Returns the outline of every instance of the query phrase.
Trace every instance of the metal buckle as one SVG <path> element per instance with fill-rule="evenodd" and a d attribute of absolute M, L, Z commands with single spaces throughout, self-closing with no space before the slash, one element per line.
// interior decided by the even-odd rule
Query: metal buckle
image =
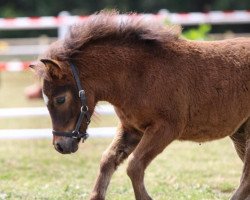
<path fill-rule="evenodd" d="M 71 137 L 74 139 L 78 139 L 79 131 L 75 130 L 71 132 L 73 133 L 71 134 L 75 134 Z"/>
<path fill-rule="evenodd" d="M 80 99 L 82 95 L 85 95 L 85 91 L 84 90 L 80 90 L 79 93 L 79 95 Z"/>
<path fill-rule="evenodd" d="M 81 114 L 83 112 L 84 113 L 88 112 L 88 106 L 86 105 L 83 106 L 82 105 L 80 111 L 81 109 Z"/>

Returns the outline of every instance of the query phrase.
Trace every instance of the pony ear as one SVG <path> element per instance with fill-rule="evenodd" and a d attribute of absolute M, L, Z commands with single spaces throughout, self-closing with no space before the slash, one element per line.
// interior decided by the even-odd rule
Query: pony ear
<path fill-rule="evenodd" d="M 35 69 L 35 67 L 36 65 L 32 63 L 32 64 L 29 65 L 29 68 L 34 69 Z"/>
<path fill-rule="evenodd" d="M 29 69 L 30 67 L 31 69 L 35 74 L 36 75 L 40 78 L 45 78 L 45 74 L 46 76 L 45 72 L 44 65 L 42 62 L 36 61 L 38 62 L 33 62 L 29 65 Z"/>
<path fill-rule="evenodd" d="M 53 79 L 53 78 L 57 78 L 61 79 L 63 76 L 62 65 L 63 64 L 58 61 L 51 59 L 40 59 L 41 62 L 45 65 L 46 73 L 49 77 Z M 32 67 L 31 65 L 30 67 Z"/>

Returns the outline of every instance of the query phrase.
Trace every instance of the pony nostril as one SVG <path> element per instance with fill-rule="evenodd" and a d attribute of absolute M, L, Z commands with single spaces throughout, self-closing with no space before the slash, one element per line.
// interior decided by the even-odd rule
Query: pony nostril
<path fill-rule="evenodd" d="M 57 143 L 55 144 L 56 150 L 57 150 L 61 153 L 63 153 L 63 149 L 59 143 Z"/>

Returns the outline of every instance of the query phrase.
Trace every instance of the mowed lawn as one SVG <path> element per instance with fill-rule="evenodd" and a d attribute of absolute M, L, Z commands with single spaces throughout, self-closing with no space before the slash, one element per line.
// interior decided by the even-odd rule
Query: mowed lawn
<path fill-rule="evenodd" d="M 94 139 L 90 138 L 85 143 L 81 144 L 77 153 L 69 155 L 61 155 L 54 150 L 50 139 L 30 140 L 0 140 L 0 199 L 49 199 L 53 200 L 60 199 L 66 200 L 79 199 L 88 199 L 96 177 L 102 152 L 106 149 L 112 139 Z M 240 160 L 237 156 L 230 140 L 227 138 L 222 140 L 201 144 L 189 142 L 174 142 L 159 156 L 152 163 L 146 171 L 145 181 L 149 192 L 155 200 L 184 200 L 188 199 L 195 200 L 224 200 L 229 199 L 233 191 L 238 185 L 242 169 L 242 164 Z M 10 107 L 43 106 L 42 100 L 30 101 L 25 98 L 23 92 L 24 88 L 35 81 L 32 74 L 28 72 L 20 73 L 4 73 L 0 74 L 1 83 L 0 88 L 0 107 Z M 129 179 L 126 175 L 126 161 L 118 169 L 111 181 L 107 194 L 107 200 L 129 200 L 134 199 L 132 187 Z M 0 119 L 0 129 L 19 128 L 51 128 L 50 119 L 46 118 L 31 118 L 21 119 L 17 118 L 9 119 Z M 100 116 L 94 120 L 91 126 L 115 126 L 117 122 L 117 118 Z"/>
<path fill-rule="evenodd" d="M 111 139 L 90 139 L 81 145 L 77 153 L 69 155 L 61 155 L 54 150 L 50 140 L 10 140 L 0 141 L 0 199 L 66 199 L 70 200 L 75 199 L 87 199 L 92 189 L 98 169 L 101 154 L 111 141 Z M 188 199 L 195 200 L 224 200 L 228 199 L 239 181 L 242 165 L 235 153 L 229 140 L 224 140 L 200 145 L 195 143 L 185 142 L 175 142 L 168 147 L 162 154 L 155 159 L 146 171 L 146 184 L 149 191 L 153 198 L 157 200 L 184 200 Z M 131 184 L 129 179 L 126 175 L 126 162 L 124 162 L 114 175 L 107 193 L 107 199 L 112 200 L 130 200 L 134 198 Z"/>

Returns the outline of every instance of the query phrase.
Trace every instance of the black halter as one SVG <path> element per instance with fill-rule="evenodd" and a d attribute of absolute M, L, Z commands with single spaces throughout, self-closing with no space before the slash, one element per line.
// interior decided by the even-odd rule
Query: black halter
<path fill-rule="evenodd" d="M 74 64 L 70 62 L 70 65 L 73 76 L 76 82 L 77 88 L 79 93 L 79 97 L 81 102 L 80 114 L 77 121 L 75 129 L 71 132 L 67 132 L 52 130 L 53 135 L 58 136 L 70 137 L 73 138 L 86 140 L 88 137 L 88 135 L 85 130 L 85 132 L 81 132 L 80 129 L 83 119 L 85 119 L 85 123 L 88 124 L 90 123 L 90 116 L 87 104 L 87 99 L 85 95 L 85 92 L 82 87 L 81 84 L 79 77 L 79 73 L 77 68 Z"/>

